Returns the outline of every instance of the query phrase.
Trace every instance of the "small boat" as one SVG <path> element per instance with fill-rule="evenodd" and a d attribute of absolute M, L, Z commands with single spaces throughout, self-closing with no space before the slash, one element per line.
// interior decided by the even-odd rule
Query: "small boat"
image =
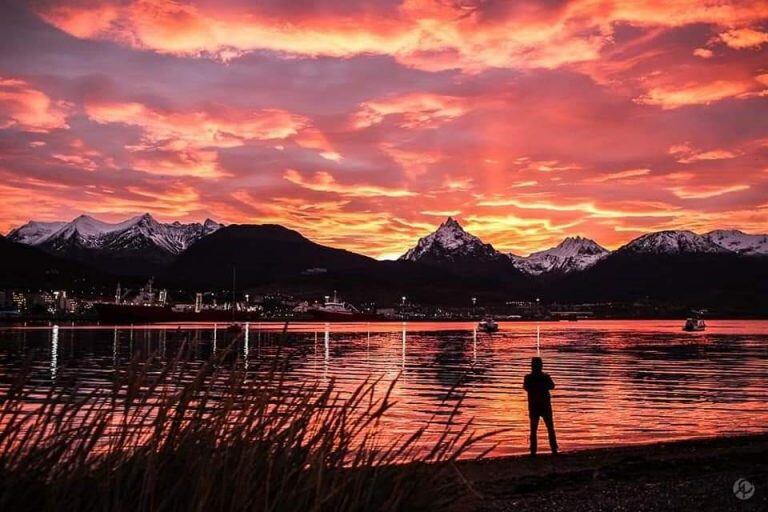
<path fill-rule="evenodd" d="M 690 332 L 695 332 L 704 331 L 706 328 L 706 324 L 702 318 L 691 317 L 687 319 L 683 327 L 683 331 Z"/>
<path fill-rule="evenodd" d="M 490 333 L 496 332 L 499 330 L 499 326 L 497 322 L 496 322 L 491 318 L 486 318 L 478 323 L 477 329 L 483 332 Z"/>

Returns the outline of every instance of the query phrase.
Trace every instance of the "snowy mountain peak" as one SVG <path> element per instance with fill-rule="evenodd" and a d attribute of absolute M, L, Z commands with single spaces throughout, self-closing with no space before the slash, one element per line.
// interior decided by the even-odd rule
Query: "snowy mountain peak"
<path fill-rule="evenodd" d="M 563 256 L 588 255 L 603 255 L 608 253 L 609 251 L 594 241 L 590 239 L 579 236 L 567 237 L 555 248 L 552 250 Z"/>
<path fill-rule="evenodd" d="M 744 255 L 768 255 L 768 235 L 764 234 L 748 234 L 738 230 L 732 229 L 730 230 L 716 230 L 703 235 L 706 239 L 723 248 Z"/>
<path fill-rule="evenodd" d="M 223 225 L 207 217 L 203 224 L 203 232 L 205 235 L 210 234 L 220 229 Z"/>
<path fill-rule="evenodd" d="M 88 246 L 98 246 L 98 238 L 111 231 L 119 228 L 119 224 L 113 224 L 98 220 L 88 215 L 80 215 L 72 221 L 63 225 L 60 229 L 50 235 L 45 241 L 59 240 L 64 241 L 76 238 L 81 245 Z"/>
<path fill-rule="evenodd" d="M 510 258 L 519 270 L 532 275 L 538 275 L 551 272 L 567 273 L 587 269 L 608 255 L 610 252 L 592 240 L 578 236 L 566 238 L 555 247 L 545 250 L 536 252 L 526 257 L 522 257 L 510 254 Z"/>
<path fill-rule="evenodd" d="M 60 229 L 68 223 L 64 222 L 49 222 L 32 221 L 12 230 L 8 235 L 8 239 L 28 245 L 35 245 L 41 243 L 52 234 Z"/>
<path fill-rule="evenodd" d="M 632 241 L 619 250 L 637 253 L 652 254 L 681 254 L 704 253 L 717 253 L 728 252 L 727 250 L 706 238 L 691 231 L 682 230 L 680 231 L 661 231 L 644 235 Z"/>
<path fill-rule="evenodd" d="M 460 224 L 453 217 L 448 217 L 434 232 L 420 239 L 414 247 L 406 252 L 400 259 L 408 261 L 418 261 L 423 259 L 444 260 L 449 261 L 470 256 L 474 256 L 480 259 L 497 258 L 499 254 L 490 244 L 485 244 L 477 237 L 466 232 Z"/>

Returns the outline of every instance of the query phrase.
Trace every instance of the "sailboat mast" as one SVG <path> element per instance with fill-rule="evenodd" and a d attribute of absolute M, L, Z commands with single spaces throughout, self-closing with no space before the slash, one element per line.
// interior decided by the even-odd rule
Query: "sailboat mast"
<path fill-rule="evenodd" d="M 541 326 L 537 325 L 537 333 L 536 337 L 537 351 L 537 357 L 539 357 L 541 356 L 540 347 L 540 327 Z"/>
<path fill-rule="evenodd" d="M 234 322 L 235 318 L 236 294 L 236 266 L 233 265 L 233 272 L 232 277 L 233 275 L 232 288 L 232 321 Z"/>

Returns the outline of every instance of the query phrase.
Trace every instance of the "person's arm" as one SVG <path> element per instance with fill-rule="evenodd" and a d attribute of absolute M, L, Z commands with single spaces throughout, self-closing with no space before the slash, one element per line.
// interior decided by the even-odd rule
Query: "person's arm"
<path fill-rule="evenodd" d="M 549 390 L 551 390 L 555 389 L 555 384 L 552 378 L 548 375 L 547 377 L 548 379 L 547 386 Z"/>
<path fill-rule="evenodd" d="M 529 391 L 529 377 L 527 374 L 524 378 L 523 387 L 526 391 Z"/>

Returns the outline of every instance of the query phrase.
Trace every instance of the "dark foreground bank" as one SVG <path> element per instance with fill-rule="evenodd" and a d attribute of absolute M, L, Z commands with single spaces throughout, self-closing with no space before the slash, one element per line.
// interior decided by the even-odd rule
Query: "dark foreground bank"
<path fill-rule="evenodd" d="M 510 457 L 456 463 L 455 499 L 450 511 L 565 511 L 569 512 L 613 510 L 642 511 L 694 510 L 698 512 L 735 510 L 739 511 L 768 510 L 768 434 L 686 441 L 629 447 L 609 448 L 562 454 L 556 457 L 545 455 L 535 459 L 527 457 Z M 734 483 L 743 478 L 755 488 L 750 498 L 739 500 L 734 491 Z M 748 483 L 737 487 L 745 498 L 750 494 Z"/>

